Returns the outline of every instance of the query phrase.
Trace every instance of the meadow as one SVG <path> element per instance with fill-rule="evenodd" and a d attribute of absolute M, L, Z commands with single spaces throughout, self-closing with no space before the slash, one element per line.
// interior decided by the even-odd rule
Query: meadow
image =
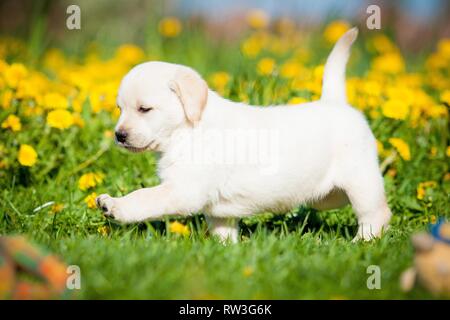
<path fill-rule="evenodd" d="M 267 212 L 241 221 L 241 241 L 237 244 L 223 245 L 208 235 L 202 213 L 191 218 L 123 225 L 105 217 L 95 207 L 95 196 L 104 192 L 118 197 L 141 187 L 159 184 L 156 172 L 157 153 L 132 154 L 115 146 L 113 132 L 119 113 L 115 100 L 121 77 L 133 66 L 146 60 L 161 60 L 189 65 L 200 72 L 212 88 L 229 99 L 261 105 L 292 104 L 292 108 L 302 108 L 296 104 L 320 98 L 323 64 L 335 41 L 351 25 L 344 21 L 333 21 L 317 30 L 301 30 L 291 21 L 283 19 L 269 28 L 257 16 L 249 20 L 250 28 L 238 39 L 225 41 L 212 39 L 201 26 L 188 25 L 175 17 L 167 17 L 151 30 L 142 44 L 124 44 L 114 47 L 97 43 L 86 43 L 81 53 L 50 46 L 35 50 L 30 43 L 14 37 L 2 37 L 0 44 L 0 235 L 21 234 L 58 255 L 67 263 L 80 265 L 82 277 L 78 298 L 195 299 L 326 299 L 435 298 L 419 286 L 407 294 L 399 289 L 400 273 L 411 265 L 414 253 L 410 240 L 411 233 L 425 230 L 440 218 L 449 218 L 450 164 L 449 120 L 450 92 L 450 39 L 437 39 L 432 49 L 419 55 L 402 52 L 389 32 L 360 29 L 360 35 L 354 46 L 347 70 L 348 102 L 365 113 L 378 141 L 379 157 L 389 203 L 393 213 L 392 225 L 382 238 L 368 242 L 351 243 L 356 230 L 356 220 L 350 207 L 323 212 L 302 206 L 281 216 Z M 381 267 L 381 290 L 369 290 L 366 283 L 370 264 Z"/>

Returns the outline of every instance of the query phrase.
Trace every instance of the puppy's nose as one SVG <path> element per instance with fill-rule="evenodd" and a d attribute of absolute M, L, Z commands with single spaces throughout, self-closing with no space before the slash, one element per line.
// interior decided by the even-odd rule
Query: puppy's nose
<path fill-rule="evenodd" d="M 118 131 L 116 131 L 115 134 L 116 138 L 118 142 L 123 143 L 126 141 L 127 135 L 128 135 L 126 131 L 120 130 Z"/>

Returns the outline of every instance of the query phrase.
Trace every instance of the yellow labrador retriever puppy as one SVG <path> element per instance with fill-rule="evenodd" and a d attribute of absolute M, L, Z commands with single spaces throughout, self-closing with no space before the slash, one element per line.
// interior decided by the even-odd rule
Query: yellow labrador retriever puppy
<path fill-rule="evenodd" d="M 223 240 L 238 241 L 238 218 L 264 211 L 284 212 L 301 204 L 308 203 L 319 209 L 337 208 L 350 202 L 358 219 L 359 227 L 356 239 L 369 239 L 380 234 L 383 228 L 387 227 L 391 214 L 386 201 L 382 177 L 379 170 L 375 139 L 363 115 L 347 103 L 345 89 L 345 69 L 351 46 L 359 32 L 355 27 L 342 36 L 333 49 L 325 65 L 321 100 L 294 106 L 259 107 L 229 101 L 210 90 L 200 75 L 189 67 L 161 62 L 147 62 L 134 67 L 122 80 L 117 99 L 121 112 L 115 131 L 117 144 L 134 152 L 151 150 L 161 153 L 158 168 L 161 185 L 140 189 L 122 197 L 113 197 L 104 193 L 97 198 L 98 207 L 107 215 L 125 223 L 159 219 L 167 215 L 189 215 L 200 212 L 205 214 L 211 233 Z"/>

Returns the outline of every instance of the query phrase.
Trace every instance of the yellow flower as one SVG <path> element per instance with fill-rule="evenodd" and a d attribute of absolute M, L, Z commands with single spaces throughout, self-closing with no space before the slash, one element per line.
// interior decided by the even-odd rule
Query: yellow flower
<path fill-rule="evenodd" d="M 249 26 L 255 29 L 262 29 L 267 27 L 270 21 L 270 17 L 269 16 L 264 10 L 258 9 L 252 9 L 247 15 L 247 22 Z"/>
<path fill-rule="evenodd" d="M 6 109 L 10 107 L 13 99 L 13 93 L 11 90 L 7 90 L 2 93 L 0 103 L 4 109 Z"/>
<path fill-rule="evenodd" d="M 390 118 L 394 119 L 403 120 L 408 116 L 409 112 L 409 107 L 405 101 L 397 99 L 390 99 L 385 102 L 382 106 L 382 112 L 384 116 Z"/>
<path fill-rule="evenodd" d="M 382 53 L 391 51 L 395 51 L 396 49 L 395 45 L 392 42 L 386 35 L 382 34 L 376 34 L 372 39 L 372 44 L 375 50 L 378 52 Z"/>
<path fill-rule="evenodd" d="M 188 226 L 184 225 L 183 224 L 176 221 L 173 222 L 169 224 L 169 229 L 171 233 L 181 234 L 182 235 L 186 236 L 190 234 L 190 231 Z"/>
<path fill-rule="evenodd" d="M 241 50 L 243 54 L 247 57 L 252 58 L 256 57 L 261 51 L 263 49 L 265 40 L 262 37 L 258 36 L 252 36 L 248 38 L 241 44 Z"/>
<path fill-rule="evenodd" d="M 141 61 L 145 58 L 145 55 L 143 50 L 137 46 L 130 44 L 126 44 L 119 47 L 116 52 L 116 59 L 127 64 L 135 64 Z"/>
<path fill-rule="evenodd" d="M 308 100 L 302 97 L 294 97 L 292 98 L 288 101 L 289 106 L 290 105 L 295 105 L 304 103 L 308 102 Z"/>
<path fill-rule="evenodd" d="M 175 17 L 166 17 L 159 22 L 158 29 L 161 35 L 165 37 L 172 38 L 178 36 L 182 29 L 182 25 L 180 21 L 180 20 Z"/>
<path fill-rule="evenodd" d="M 330 23 L 326 28 L 324 32 L 324 36 L 325 40 L 331 44 L 334 44 L 349 28 L 350 30 L 350 25 L 345 21 L 341 20 L 337 20 Z"/>
<path fill-rule="evenodd" d="M 75 113 L 74 115 L 73 113 L 73 124 L 81 128 L 83 128 L 85 124 L 85 122 L 79 113 Z"/>
<path fill-rule="evenodd" d="M 48 113 L 47 118 L 47 123 L 50 127 L 57 128 L 62 130 L 68 128 L 74 124 L 74 118 L 72 114 L 69 111 L 65 110 L 57 109 L 59 110 L 54 110 Z"/>
<path fill-rule="evenodd" d="M 302 67 L 298 62 L 294 61 L 286 61 L 281 67 L 280 71 L 280 75 L 285 78 L 293 78 L 301 74 L 302 72 Z"/>
<path fill-rule="evenodd" d="M 437 219 L 435 215 L 431 215 L 429 221 L 430 219 L 430 223 L 432 224 L 435 224 L 437 221 Z"/>
<path fill-rule="evenodd" d="M 63 109 L 67 108 L 68 104 L 68 102 L 66 98 L 61 94 L 57 92 L 51 92 L 46 94 L 45 94 L 43 98 L 43 103 L 46 108 L 51 109 Z"/>
<path fill-rule="evenodd" d="M 249 277 L 254 273 L 254 269 L 250 266 L 246 266 L 243 270 L 242 272 L 245 277 Z"/>
<path fill-rule="evenodd" d="M 411 158 L 410 150 L 408 144 L 403 140 L 399 138 L 391 138 L 390 137 L 389 142 L 397 151 L 402 159 L 406 161 L 409 161 Z"/>
<path fill-rule="evenodd" d="M 12 114 L 11 114 L 3 121 L 1 127 L 4 128 L 9 128 L 13 131 L 16 132 L 21 130 L 21 123 L 20 118 Z"/>
<path fill-rule="evenodd" d="M 446 151 L 446 156 L 449 157 L 450 157 L 450 146 L 447 146 Z"/>
<path fill-rule="evenodd" d="M 449 57 L 450 59 L 450 38 L 445 38 L 440 40 L 437 47 L 438 47 L 438 52 L 444 57 L 448 59 Z"/>
<path fill-rule="evenodd" d="M 102 236 L 106 236 L 109 232 L 109 228 L 106 226 L 100 226 L 102 227 L 98 227 L 97 232 L 101 234 Z"/>
<path fill-rule="evenodd" d="M 95 187 L 97 185 L 102 183 L 104 176 L 102 173 L 87 173 L 82 175 L 79 179 L 78 183 L 79 187 L 80 190 L 84 191 L 91 188 Z"/>
<path fill-rule="evenodd" d="M 399 53 L 395 52 L 390 52 L 381 55 L 372 60 L 372 68 L 375 70 L 390 74 L 396 74 L 404 71 L 405 65 L 403 58 Z"/>
<path fill-rule="evenodd" d="M 108 138 L 112 138 L 114 135 L 112 130 L 105 130 L 104 133 L 104 137 Z"/>
<path fill-rule="evenodd" d="M 212 74 L 210 78 L 211 83 L 214 89 L 215 88 L 218 92 L 222 93 L 229 82 L 230 80 L 230 75 L 226 72 L 217 72 L 213 74 Z"/>
<path fill-rule="evenodd" d="M 12 65 L 7 68 L 6 69 L 3 76 L 4 76 L 7 85 L 12 88 L 17 88 L 18 84 L 22 80 L 27 76 L 28 72 L 28 71 L 24 65 L 20 63 L 13 63 Z"/>
<path fill-rule="evenodd" d="M 268 75 L 272 74 L 275 68 L 275 60 L 271 58 L 264 58 L 260 60 L 257 65 L 257 70 L 259 74 L 264 75 Z"/>
<path fill-rule="evenodd" d="M 436 156 L 438 152 L 438 148 L 434 146 L 432 146 L 430 150 L 430 154 L 433 158 L 434 157 Z"/>
<path fill-rule="evenodd" d="M 377 147 L 378 155 L 383 156 L 385 155 L 385 150 L 382 142 L 377 139 L 376 142 Z"/>
<path fill-rule="evenodd" d="M 50 69 L 55 70 L 59 68 L 62 68 L 66 62 L 65 59 L 63 52 L 59 49 L 55 48 L 50 48 L 45 54 L 43 61 L 44 66 L 48 67 Z"/>
<path fill-rule="evenodd" d="M 51 212 L 55 214 L 58 213 L 62 211 L 64 207 L 64 204 L 56 203 L 54 204 L 53 204 L 51 208 Z"/>
<path fill-rule="evenodd" d="M 37 154 L 33 147 L 27 144 L 22 144 L 19 149 L 18 158 L 19 163 L 23 166 L 26 166 L 30 167 L 34 165 L 37 161 Z"/>
<path fill-rule="evenodd" d="M 422 200 L 424 199 L 426 193 L 426 189 L 429 188 L 433 188 L 437 186 L 437 183 L 434 181 L 428 181 L 419 183 L 417 189 L 417 199 Z"/>
<path fill-rule="evenodd" d="M 84 202 L 87 204 L 88 208 L 92 209 L 96 208 L 96 202 L 97 194 L 94 192 L 85 197 Z"/>
<path fill-rule="evenodd" d="M 445 90 L 445 91 L 441 93 L 440 98 L 441 101 L 445 103 L 449 106 L 450 106 L 450 90 Z"/>

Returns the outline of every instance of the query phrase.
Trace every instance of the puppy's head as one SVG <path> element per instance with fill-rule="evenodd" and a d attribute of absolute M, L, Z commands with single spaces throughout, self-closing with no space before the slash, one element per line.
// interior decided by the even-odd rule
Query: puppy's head
<path fill-rule="evenodd" d="M 161 147 L 166 143 L 175 129 L 185 124 L 194 125 L 200 120 L 208 97 L 208 86 L 198 73 L 188 67 L 161 62 L 147 62 L 135 67 L 123 78 L 119 88 L 117 103 L 121 111 L 120 117 L 115 130 L 116 140 L 119 145 L 136 152 L 147 150 L 163 151 Z"/>

